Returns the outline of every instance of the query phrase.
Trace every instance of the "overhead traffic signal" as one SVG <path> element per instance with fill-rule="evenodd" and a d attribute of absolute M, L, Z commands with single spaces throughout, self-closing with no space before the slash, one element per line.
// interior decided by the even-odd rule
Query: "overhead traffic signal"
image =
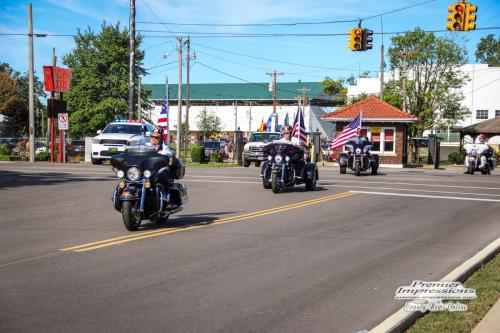
<path fill-rule="evenodd" d="M 457 31 L 464 31 L 465 22 L 466 14 L 466 3 L 462 2 L 457 2 L 456 4 L 448 7 L 448 12 L 452 13 L 447 16 L 448 22 L 446 26 L 446 30 Z"/>
<path fill-rule="evenodd" d="M 361 50 L 364 51 L 371 49 L 372 49 L 373 35 L 373 31 L 371 30 L 366 29 L 362 29 L 362 43 Z"/>
<path fill-rule="evenodd" d="M 362 47 L 362 29 L 360 28 L 355 28 L 348 31 L 349 35 L 348 41 L 349 41 L 348 47 L 353 51 L 361 51 Z"/>
<path fill-rule="evenodd" d="M 477 6 L 475 6 L 469 3 L 466 4 L 465 19 L 465 23 L 464 25 L 465 31 L 474 30 L 475 30 L 475 25 L 476 17 L 475 13 L 477 12 Z"/>

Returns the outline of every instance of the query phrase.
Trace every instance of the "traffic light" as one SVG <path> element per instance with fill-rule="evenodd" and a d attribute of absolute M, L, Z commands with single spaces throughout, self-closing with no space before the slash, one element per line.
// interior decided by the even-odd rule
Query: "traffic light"
<path fill-rule="evenodd" d="M 465 20 L 466 14 L 466 4 L 463 2 L 457 2 L 456 4 L 448 7 L 448 12 L 452 13 L 447 16 L 448 22 L 446 26 L 447 31 L 448 30 L 457 31 L 464 31 Z"/>
<path fill-rule="evenodd" d="M 362 29 L 360 28 L 355 28 L 348 31 L 349 35 L 349 39 L 348 40 L 349 42 L 348 47 L 353 51 L 361 51 L 362 45 Z"/>
<path fill-rule="evenodd" d="M 465 23 L 464 25 L 465 31 L 474 30 L 475 30 L 475 25 L 476 17 L 475 13 L 477 12 L 477 6 L 475 6 L 469 3 L 466 4 L 465 19 Z"/>
<path fill-rule="evenodd" d="M 361 50 L 364 51 L 371 49 L 372 49 L 373 33 L 373 31 L 372 30 L 364 29 L 362 31 L 362 43 Z"/>

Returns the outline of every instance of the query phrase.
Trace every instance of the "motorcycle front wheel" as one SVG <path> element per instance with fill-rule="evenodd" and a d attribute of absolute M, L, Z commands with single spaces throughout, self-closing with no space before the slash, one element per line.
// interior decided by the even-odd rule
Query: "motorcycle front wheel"
<path fill-rule="evenodd" d="M 356 176 L 360 176 L 361 170 L 360 162 L 355 162 L 355 174 Z"/>
<path fill-rule="evenodd" d="M 469 163 L 468 172 L 471 175 L 473 175 L 475 171 L 475 165 L 473 163 Z"/>
<path fill-rule="evenodd" d="M 122 216 L 123 222 L 127 230 L 132 231 L 137 231 L 140 225 L 141 221 L 140 217 L 141 216 L 136 213 L 136 208 L 137 203 L 132 201 L 123 201 L 122 204 Z"/>
<path fill-rule="evenodd" d="M 280 186 L 278 178 L 278 173 L 274 173 L 273 171 L 272 176 L 272 178 L 271 185 L 273 193 L 279 193 L 280 191 Z"/>

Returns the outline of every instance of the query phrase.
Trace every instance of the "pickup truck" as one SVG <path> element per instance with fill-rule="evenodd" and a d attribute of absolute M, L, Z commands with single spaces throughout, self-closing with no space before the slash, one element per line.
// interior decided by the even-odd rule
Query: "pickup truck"
<path fill-rule="evenodd" d="M 263 150 L 264 146 L 272 141 L 281 139 L 281 132 L 256 132 L 251 135 L 248 141 L 244 146 L 243 151 L 243 166 L 248 168 L 253 161 L 258 168 L 265 157 Z"/>

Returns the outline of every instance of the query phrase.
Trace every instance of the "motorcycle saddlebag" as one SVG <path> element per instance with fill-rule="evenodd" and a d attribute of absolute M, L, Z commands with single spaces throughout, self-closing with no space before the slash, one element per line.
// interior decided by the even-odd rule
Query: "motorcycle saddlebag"
<path fill-rule="evenodd" d="M 183 163 L 180 159 L 175 158 L 173 162 L 172 166 L 170 166 L 169 175 L 170 179 L 177 179 L 175 180 L 181 179 L 184 177 L 185 173 L 185 167 Z"/>

